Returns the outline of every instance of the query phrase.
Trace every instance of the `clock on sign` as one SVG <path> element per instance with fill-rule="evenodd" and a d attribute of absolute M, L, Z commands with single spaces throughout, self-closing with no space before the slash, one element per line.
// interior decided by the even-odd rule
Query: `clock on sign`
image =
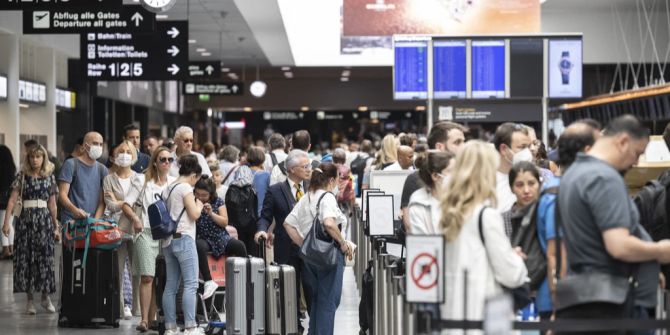
<path fill-rule="evenodd" d="M 160 13 L 165 12 L 169 10 L 173 7 L 177 0 L 141 0 L 141 3 L 144 8 L 152 12 L 156 13 Z"/>

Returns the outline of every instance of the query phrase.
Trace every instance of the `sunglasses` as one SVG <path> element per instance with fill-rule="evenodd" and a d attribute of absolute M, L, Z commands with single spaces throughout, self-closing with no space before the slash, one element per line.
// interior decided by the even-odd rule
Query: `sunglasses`
<path fill-rule="evenodd" d="M 174 162 L 174 158 L 172 157 L 161 157 L 158 159 L 161 163 L 165 163 L 167 162 L 172 163 Z"/>
<path fill-rule="evenodd" d="M 192 139 L 183 139 L 182 141 L 185 143 L 192 143 L 195 141 Z"/>

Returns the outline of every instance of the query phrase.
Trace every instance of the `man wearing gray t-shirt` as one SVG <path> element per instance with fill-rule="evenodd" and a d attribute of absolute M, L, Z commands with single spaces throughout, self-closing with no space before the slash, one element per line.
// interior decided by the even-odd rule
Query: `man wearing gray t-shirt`
<path fill-rule="evenodd" d="M 636 236 L 636 210 L 629 197 L 622 175 L 634 165 L 647 146 L 649 133 L 635 117 L 627 115 L 613 120 L 604 131 L 603 136 L 597 140 L 588 154 L 579 153 L 576 160 L 562 177 L 558 199 L 560 216 L 568 262 L 568 275 L 587 273 L 605 273 L 615 277 L 628 277 L 635 274 L 638 263 L 652 261 L 666 263 L 670 262 L 670 240 L 664 240 L 656 243 L 643 241 Z M 632 294 L 620 299 L 627 301 L 622 304 L 584 301 L 580 304 L 559 310 L 556 316 L 566 319 L 600 319 L 632 317 Z M 560 290 L 555 293 L 560 298 L 561 294 Z"/>

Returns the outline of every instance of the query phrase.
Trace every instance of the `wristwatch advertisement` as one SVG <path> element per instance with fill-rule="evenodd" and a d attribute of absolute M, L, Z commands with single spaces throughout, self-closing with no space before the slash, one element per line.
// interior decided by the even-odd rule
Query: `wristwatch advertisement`
<path fill-rule="evenodd" d="M 582 98 L 582 75 L 583 71 L 582 64 L 582 39 L 574 38 L 569 39 L 565 38 L 561 39 L 549 39 L 549 57 L 548 61 L 549 69 L 549 98 Z"/>
<path fill-rule="evenodd" d="M 569 51 L 563 51 L 561 56 L 561 60 L 559 63 L 559 68 L 561 73 L 562 83 L 564 85 L 569 85 L 570 81 L 570 72 L 572 69 L 574 65 L 573 64 L 570 60 L 570 55 Z"/>

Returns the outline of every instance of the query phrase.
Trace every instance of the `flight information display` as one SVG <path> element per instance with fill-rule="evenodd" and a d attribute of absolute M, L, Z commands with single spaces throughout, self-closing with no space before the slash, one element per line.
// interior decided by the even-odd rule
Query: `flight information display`
<path fill-rule="evenodd" d="M 502 40 L 490 40 L 488 41 L 472 41 L 472 98 L 505 98 L 505 42 Z"/>
<path fill-rule="evenodd" d="M 466 98 L 466 49 L 467 45 L 465 40 L 456 40 L 452 41 L 433 41 L 433 87 L 435 99 L 461 99 Z"/>
<path fill-rule="evenodd" d="M 423 40 L 419 41 L 395 41 L 394 46 L 394 99 L 399 100 L 427 99 L 428 95 L 427 91 L 428 59 L 428 40 Z"/>

